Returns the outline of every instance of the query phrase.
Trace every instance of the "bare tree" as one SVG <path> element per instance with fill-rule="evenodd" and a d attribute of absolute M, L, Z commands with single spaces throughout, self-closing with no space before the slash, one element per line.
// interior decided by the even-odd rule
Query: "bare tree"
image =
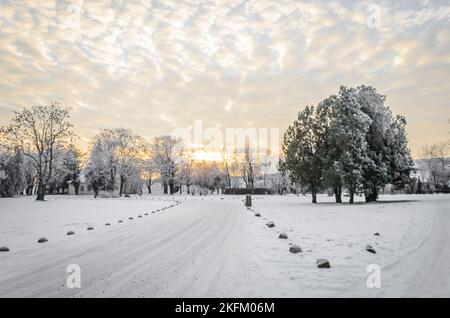
<path fill-rule="evenodd" d="M 208 161 L 204 160 L 195 162 L 192 173 L 193 175 L 194 184 L 200 188 L 200 193 L 206 193 L 205 190 L 212 193 L 215 191 L 219 192 L 220 189 L 223 189 L 223 171 L 220 166 L 218 162 L 212 161 Z"/>
<path fill-rule="evenodd" d="M 426 172 L 425 179 L 428 178 L 433 184 L 436 190 L 441 186 L 441 185 L 445 187 L 447 182 L 448 182 L 449 176 L 448 166 L 449 162 L 449 142 L 442 142 L 440 143 L 432 144 L 432 145 L 423 147 L 422 152 L 423 161 L 425 165 Z"/>
<path fill-rule="evenodd" d="M 179 172 L 180 178 L 180 186 L 183 184 L 186 186 L 187 195 L 191 193 L 191 189 L 190 188 L 193 183 L 193 178 L 192 174 L 194 161 L 192 158 L 186 158 L 181 162 L 180 167 L 180 174 Z M 181 193 L 181 186 L 180 189 L 180 195 Z"/>
<path fill-rule="evenodd" d="M 71 181 L 74 186 L 75 190 L 75 194 L 78 195 L 79 191 L 80 183 L 80 176 L 82 168 L 82 159 L 85 154 L 78 149 L 74 144 L 69 144 L 63 151 L 62 159 L 61 163 L 64 169 L 66 176 L 67 181 Z"/>
<path fill-rule="evenodd" d="M 152 144 L 148 142 L 145 142 L 143 146 L 142 161 L 141 163 L 142 167 L 143 177 L 145 181 L 145 183 L 149 193 L 150 195 L 152 192 L 152 185 L 154 184 L 154 180 L 158 174 L 158 167 L 155 161 L 154 155 L 152 149 Z"/>
<path fill-rule="evenodd" d="M 154 138 L 152 145 L 152 149 L 155 162 L 160 172 L 160 177 L 164 187 L 164 192 L 166 195 L 169 189 L 170 194 L 174 194 L 176 186 L 176 176 L 180 161 L 181 161 L 182 149 L 182 140 L 178 138 L 175 138 L 169 135 L 161 136 Z"/>
<path fill-rule="evenodd" d="M 244 153 L 242 157 L 243 157 L 241 164 L 242 168 L 241 171 L 241 175 L 247 188 L 251 189 L 253 193 L 254 184 L 259 173 L 260 166 L 258 160 L 258 156 L 254 153 L 252 148 L 248 139 L 247 138 L 245 145 Z"/>
<path fill-rule="evenodd" d="M 55 102 L 47 106 L 33 106 L 30 108 L 25 108 L 19 112 L 14 112 L 14 116 L 10 125 L 2 129 L 9 141 L 19 148 L 25 156 L 31 159 L 34 163 L 37 173 L 38 188 L 37 195 L 37 200 L 43 201 L 46 193 L 47 184 L 52 176 L 53 172 L 55 156 L 55 148 L 60 144 L 64 144 L 68 143 L 73 135 L 71 130 L 72 124 L 68 121 L 69 117 L 69 108 L 63 107 L 59 103 Z"/>
<path fill-rule="evenodd" d="M 94 180 L 106 179 L 106 188 L 113 191 L 116 187 L 117 177 L 119 182 L 119 195 L 123 195 L 126 182 L 132 178 L 135 179 L 141 166 L 142 158 L 141 158 L 144 146 L 144 142 L 143 138 L 135 134 L 129 129 L 120 128 L 116 129 L 105 129 L 98 134 L 95 138 L 88 167 L 90 174 Z"/>

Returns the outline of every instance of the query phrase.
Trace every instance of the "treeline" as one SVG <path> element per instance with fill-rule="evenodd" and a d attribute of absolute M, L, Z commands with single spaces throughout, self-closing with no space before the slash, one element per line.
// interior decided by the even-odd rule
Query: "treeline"
<path fill-rule="evenodd" d="M 31 194 L 37 193 L 37 200 L 44 200 L 45 194 L 63 193 L 67 190 L 69 181 L 73 185 L 77 195 L 82 181 L 86 182 L 97 195 L 102 190 L 122 195 L 128 191 L 139 194 L 145 184 L 150 194 L 156 179 L 161 182 L 164 194 L 182 193 L 183 187 L 187 193 L 205 194 L 240 186 L 237 178 L 247 187 L 252 189 L 259 179 L 266 183 L 265 176 L 271 164 L 268 158 L 254 153 L 247 144 L 242 153 L 222 154 L 222 159 L 214 161 L 196 158 L 189 149 L 184 149 L 182 140 L 168 135 L 147 139 L 135 134 L 132 130 L 120 128 L 114 129 L 104 129 L 94 136 L 87 151 L 81 151 L 75 144 L 76 135 L 73 133 L 69 109 L 56 102 L 48 106 L 35 106 L 15 112 L 10 125 L 0 128 L 0 196 L 8 197 L 24 193 Z M 286 191 L 288 184 L 286 177 L 281 175 L 270 179 L 274 192 Z"/>
<path fill-rule="evenodd" d="M 317 193 L 326 189 L 332 189 L 337 203 L 342 202 L 342 195 L 345 191 L 349 197 L 349 202 L 353 204 L 355 194 L 364 194 L 366 202 L 377 200 L 380 189 L 389 183 L 401 188 L 409 182 L 410 174 L 413 168 L 413 163 L 408 146 L 405 128 L 406 124 L 405 118 L 401 116 L 394 116 L 385 102 L 385 97 L 377 92 L 375 88 L 364 86 L 353 88 L 342 86 L 337 95 L 332 95 L 320 102 L 316 107 L 308 106 L 298 114 L 298 119 L 285 131 L 282 149 L 285 157 L 281 166 L 283 170 L 287 172 L 292 181 L 299 184 L 312 193 L 312 202 L 317 204 Z"/>
<path fill-rule="evenodd" d="M 416 191 L 415 192 L 420 194 L 425 193 L 450 193 L 450 140 L 436 143 L 422 147 L 421 159 L 417 161 L 418 169 L 419 170 L 415 178 L 413 186 Z"/>

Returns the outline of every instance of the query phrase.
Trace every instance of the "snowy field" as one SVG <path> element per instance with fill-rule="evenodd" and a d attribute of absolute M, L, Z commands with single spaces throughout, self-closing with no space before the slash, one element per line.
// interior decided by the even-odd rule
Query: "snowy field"
<path fill-rule="evenodd" d="M 425 195 L 417 196 L 397 195 L 393 196 L 381 196 L 379 203 L 335 204 L 332 197 L 320 196 L 318 205 L 310 204 L 310 196 L 253 196 L 253 209 L 247 210 L 243 205 L 243 196 L 149 196 L 114 199 L 94 199 L 90 196 L 49 196 L 47 202 L 36 202 L 31 198 L 0 199 L 0 246 L 8 246 L 10 252 L 0 252 L 0 297 L 294 297 L 386 297 L 399 296 L 428 297 L 450 297 L 450 195 Z M 81 267 L 81 288 L 70 289 L 66 287 L 67 267 L 72 263 Z M 366 285 L 368 264 L 381 265 L 381 288 L 369 289 Z M 321 257 L 329 260 L 331 269 L 317 268 L 315 261 Z M 295 254 L 288 252 L 292 244 L 300 246 L 303 252 Z M 376 255 L 365 251 L 368 244 L 376 250 Z M 48 242 L 37 244 L 39 237 L 46 237 Z M 287 234 L 288 239 L 278 239 L 280 232 Z M 276 226 L 271 229 L 265 225 L 271 220 Z M 67 236 L 67 231 L 74 231 L 75 235 Z"/>

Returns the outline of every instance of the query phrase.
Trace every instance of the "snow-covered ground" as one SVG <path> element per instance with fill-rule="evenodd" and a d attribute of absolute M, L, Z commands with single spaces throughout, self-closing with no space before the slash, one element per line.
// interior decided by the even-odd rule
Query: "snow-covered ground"
<path fill-rule="evenodd" d="M 395 196 L 381 196 L 379 203 L 349 205 L 332 203 L 334 198 L 320 197 L 321 204 L 315 205 L 309 203 L 310 197 L 273 197 L 254 202 L 254 210 L 261 213 L 261 221 L 258 217 L 252 220 L 252 238 L 258 263 L 267 269 L 267 280 L 272 280 L 262 290 L 262 296 L 270 296 L 274 289 L 269 286 L 279 286 L 276 294 L 280 296 L 308 296 L 317 297 L 328 296 L 332 297 L 345 296 L 376 297 L 397 296 L 450 296 L 450 267 L 446 265 L 450 260 L 450 249 L 443 242 L 450 242 L 450 196 L 443 195 L 425 196 L 416 196 L 399 195 Z M 381 268 L 381 289 L 371 289 L 367 287 L 366 280 L 369 275 L 366 268 L 370 264 L 378 264 Z M 325 258 L 330 261 L 331 269 L 320 269 L 314 266 L 316 259 Z M 287 253 L 289 244 L 299 245 L 304 252 L 296 255 Z M 281 231 L 289 235 L 287 240 L 276 239 Z M 265 225 L 267 221 L 274 221 L 276 228 L 269 229 Z M 368 244 L 376 250 L 376 255 L 365 251 Z"/>
<path fill-rule="evenodd" d="M 381 203 L 348 205 L 332 203 L 332 198 L 320 196 L 318 205 L 310 204 L 310 196 L 254 196 L 252 211 L 243 206 L 243 196 L 161 196 L 157 195 L 116 199 L 94 199 L 89 196 L 50 196 L 47 202 L 36 202 L 31 198 L 0 199 L 0 246 L 8 246 L 11 252 L 0 252 L 0 297 L 18 296 L 31 297 L 109 297 L 253 297 L 360 296 L 367 297 L 412 296 L 450 296 L 450 196 L 440 195 L 406 196 L 381 196 Z M 81 267 L 81 289 L 70 289 L 66 287 L 67 267 L 72 263 Z M 381 289 L 369 289 L 366 285 L 368 264 L 381 265 Z M 331 269 L 318 269 L 315 263 L 318 258 L 328 258 Z M 289 253 L 290 244 L 299 245 L 304 252 L 296 254 Z M 376 254 L 369 253 L 364 248 L 369 244 L 375 248 Z M 36 243 L 39 237 L 46 237 L 49 241 L 42 244 Z M 288 235 L 287 241 L 277 237 L 282 231 Z M 270 229 L 265 225 L 272 220 L 276 226 Z M 73 230 L 76 235 L 66 236 L 68 230 Z M 89 226 L 95 227 L 92 231 L 85 230 Z"/>

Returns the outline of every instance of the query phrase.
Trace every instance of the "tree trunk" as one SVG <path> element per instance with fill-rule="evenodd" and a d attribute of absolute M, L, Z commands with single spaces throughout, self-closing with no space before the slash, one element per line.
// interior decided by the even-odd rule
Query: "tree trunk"
<path fill-rule="evenodd" d="M 80 182 L 73 182 L 74 187 L 75 191 L 75 194 L 78 195 L 79 193 Z"/>
<path fill-rule="evenodd" d="M 39 183 L 38 187 L 37 196 L 36 200 L 39 201 L 44 201 L 45 195 L 45 186 L 40 183 Z"/>
<path fill-rule="evenodd" d="M 152 192 L 151 188 L 152 182 L 152 180 L 150 179 L 148 179 L 147 184 L 147 186 L 149 194 L 153 193 Z"/>
<path fill-rule="evenodd" d="M 376 186 L 373 186 L 369 193 L 366 193 L 365 197 L 366 203 L 369 202 L 375 202 L 377 200 L 378 196 L 378 191 Z"/>
<path fill-rule="evenodd" d="M 173 195 L 174 193 L 174 182 L 172 181 L 169 182 L 170 195 Z"/>
<path fill-rule="evenodd" d="M 317 194 L 315 190 L 312 190 L 312 203 L 316 204 L 317 202 Z"/>
<path fill-rule="evenodd" d="M 122 196 L 123 192 L 123 190 L 125 182 L 125 178 L 123 177 L 121 177 L 120 180 L 120 186 L 119 195 Z"/>
<path fill-rule="evenodd" d="M 342 189 L 340 185 L 334 188 L 335 199 L 336 203 L 342 203 Z"/>
<path fill-rule="evenodd" d="M 356 188 L 356 185 L 351 184 L 349 187 L 349 203 L 352 204 L 354 203 L 354 196 Z"/>

